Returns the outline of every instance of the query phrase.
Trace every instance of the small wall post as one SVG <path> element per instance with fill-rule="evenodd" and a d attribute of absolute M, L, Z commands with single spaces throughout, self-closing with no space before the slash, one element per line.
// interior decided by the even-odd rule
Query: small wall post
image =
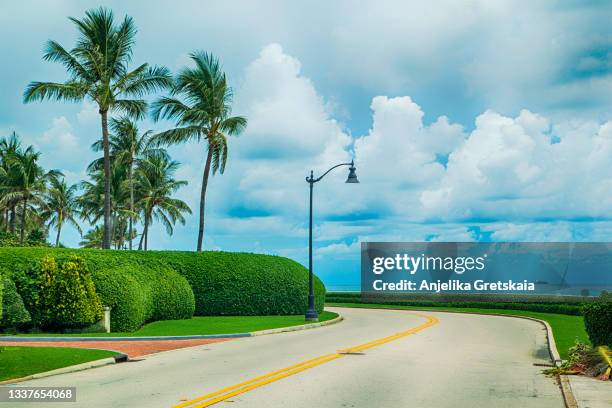
<path fill-rule="evenodd" d="M 103 326 L 106 332 L 106 333 L 110 333 L 111 329 L 110 318 L 111 307 L 106 306 L 106 307 L 103 308 L 104 312 L 103 321 Z"/>

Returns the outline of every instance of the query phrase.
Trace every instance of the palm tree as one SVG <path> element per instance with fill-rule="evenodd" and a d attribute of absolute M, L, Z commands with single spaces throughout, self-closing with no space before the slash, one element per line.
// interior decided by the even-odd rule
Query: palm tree
<path fill-rule="evenodd" d="M 45 208 L 46 204 L 43 198 L 43 194 L 46 190 L 48 181 L 54 177 L 63 176 L 59 171 L 53 170 L 46 172 L 38 163 L 40 153 L 35 151 L 32 145 L 24 150 L 18 150 L 9 161 L 7 170 L 0 177 L 0 181 L 2 197 L 2 202 L 8 202 L 15 201 L 21 204 L 20 244 L 24 243 L 26 224 L 26 216 L 28 211 L 35 212 L 30 209 L 29 205 L 36 205 Z"/>
<path fill-rule="evenodd" d="M 136 172 L 139 200 L 139 205 L 143 214 L 144 227 L 138 249 L 148 249 L 149 228 L 154 218 L 164 225 L 168 234 L 172 235 L 174 226 L 178 220 L 184 226 L 185 220 L 183 213 L 191 213 L 189 206 L 180 199 L 173 198 L 172 194 L 181 187 L 187 185 L 187 181 L 178 181 L 174 179 L 174 173 L 180 164 L 163 156 L 154 156 L 141 162 Z"/>
<path fill-rule="evenodd" d="M 81 228 L 76 218 L 80 215 L 79 204 L 77 195 L 78 189 L 78 185 L 70 185 L 69 187 L 64 178 L 57 178 L 55 177 L 50 179 L 50 187 L 46 194 L 46 209 L 43 213 L 43 217 L 49 220 L 49 227 L 54 226 L 57 230 L 55 245 L 59 247 L 62 226 L 67 222 L 74 226 L 81 235 L 82 233 Z"/>
<path fill-rule="evenodd" d="M 112 11 L 101 7 L 86 12 L 83 19 L 69 18 L 77 27 L 80 35 L 75 47 L 68 51 L 55 41 L 48 41 L 43 59 L 61 63 L 66 69 L 69 76 L 68 80 L 62 83 L 50 82 L 30 82 L 24 93 L 24 102 L 48 99 L 54 100 L 79 101 L 88 99 L 96 103 L 101 117 L 102 141 L 104 156 L 104 231 L 103 248 L 108 249 L 111 243 L 110 162 L 108 120 L 108 112 L 119 111 L 135 118 L 142 118 L 146 115 L 147 103 L 142 99 L 138 99 L 151 92 L 162 89 L 170 85 L 171 79 L 169 71 L 163 67 L 151 67 L 146 62 L 130 72 L 127 67 L 131 59 L 136 29 L 131 17 L 126 16 L 120 24 L 115 23 Z"/>
<path fill-rule="evenodd" d="M 199 226 L 197 246 L 197 251 L 201 251 L 204 234 L 205 201 L 209 175 L 212 166 L 213 175 L 217 172 L 223 173 L 227 159 L 227 135 L 239 135 L 246 126 L 247 122 L 246 118 L 238 116 L 231 116 L 232 91 L 227 82 L 226 75 L 222 72 L 219 60 L 210 54 L 202 52 L 197 52 L 190 55 L 195 64 L 194 68 L 187 67 L 182 69 L 173 82 L 170 96 L 158 99 L 152 106 L 152 112 L 154 120 L 167 119 L 175 120 L 177 127 L 160 133 L 155 136 L 157 142 L 169 145 L 187 142 L 193 140 L 200 141 L 205 140 L 207 144 L 207 153 L 202 180 L 199 211 Z"/>
<path fill-rule="evenodd" d="M 129 202 L 129 209 L 131 213 L 129 219 L 128 231 L 133 231 L 135 209 L 134 196 L 134 166 L 139 164 L 144 159 L 157 155 L 167 156 L 167 151 L 154 145 L 151 139 L 152 131 L 148 131 L 141 134 L 135 122 L 126 117 L 122 117 L 118 119 L 113 118 L 110 123 L 112 134 L 110 137 L 110 153 L 111 161 L 113 166 L 125 166 L 127 169 L 127 175 L 129 186 L 130 197 Z M 89 168 L 102 168 L 103 162 L 102 158 L 91 163 Z M 98 151 L 102 150 L 102 144 L 98 141 L 92 145 L 93 151 Z M 132 239 L 128 239 L 129 245 L 129 249 L 132 250 Z"/>
<path fill-rule="evenodd" d="M 111 212 L 111 244 L 117 244 L 117 239 L 116 235 L 121 226 L 123 220 L 131 214 L 128 208 L 129 202 L 129 194 L 126 176 L 126 170 L 124 166 L 117 166 L 113 165 L 111 168 L 111 175 L 110 180 L 111 188 L 110 192 Z M 92 181 L 82 181 L 79 186 L 83 191 L 82 195 L 77 199 L 81 209 L 81 217 L 85 219 L 92 225 L 97 224 L 104 216 L 103 206 L 104 198 L 104 173 L 99 169 L 89 169 L 89 175 Z"/>
<path fill-rule="evenodd" d="M 9 165 L 16 155 L 21 149 L 21 141 L 14 131 L 11 136 L 0 139 L 0 177 L 7 175 Z M 3 210 L 3 222 L 5 231 L 10 231 L 12 235 L 15 231 L 16 217 L 16 207 L 17 203 L 14 199 L 13 201 L 7 201 L 0 206 Z"/>

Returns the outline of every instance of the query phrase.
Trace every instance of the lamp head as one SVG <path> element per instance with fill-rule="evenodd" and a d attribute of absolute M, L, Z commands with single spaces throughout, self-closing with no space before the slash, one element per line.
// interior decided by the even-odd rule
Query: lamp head
<path fill-rule="evenodd" d="M 349 169 L 349 173 L 346 183 L 359 183 L 359 182 L 356 175 L 356 169 L 352 160 Z"/>

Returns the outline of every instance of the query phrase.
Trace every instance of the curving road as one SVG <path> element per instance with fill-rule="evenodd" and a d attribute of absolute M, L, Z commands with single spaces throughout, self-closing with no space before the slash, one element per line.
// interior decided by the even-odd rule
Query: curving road
<path fill-rule="evenodd" d="M 543 408 L 564 406 L 560 390 L 553 380 L 541 374 L 542 367 L 535 364 L 549 364 L 545 331 L 539 323 L 515 318 L 432 312 L 415 313 L 404 311 L 331 308 L 346 317 L 342 323 L 317 329 L 241 339 L 152 355 L 136 361 L 21 383 L 33 386 L 77 386 L 77 403 L 54 403 L 53 407 L 168 407 L 180 404 L 186 408 L 200 407 L 221 400 L 211 406 L 224 406 L 257 408 L 348 407 L 433 407 L 498 407 Z M 40 407 L 40 404 L 19 403 L 20 407 Z"/>

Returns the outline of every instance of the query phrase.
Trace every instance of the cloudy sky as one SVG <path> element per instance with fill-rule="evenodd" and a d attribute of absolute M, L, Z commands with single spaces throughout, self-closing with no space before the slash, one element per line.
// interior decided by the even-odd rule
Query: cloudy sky
<path fill-rule="evenodd" d="M 189 62 L 189 51 L 208 50 L 220 58 L 235 90 L 235 113 L 249 117 L 248 130 L 230 142 L 230 155 L 226 174 L 214 177 L 208 193 L 206 248 L 283 254 L 307 264 L 308 189 L 304 178 L 311 168 L 318 172 L 354 156 L 361 185 L 343 184 L 347 171 L 340 169 L 315 186 L 315 269 L 331 287 L 359 283 L 359 241 L 481 240 L 486 241 L 609 241 L 612 228 L 612 7 L 606 1 L 376 1 L 367 2 L 161 1 L 102 2 L 119 16 L 132 15 L 139 30 L 134 55 L 134 65 L 146 62 L 167 66 L 174 72 Z M 29 80 L 64 80 L 63 67 L 41 60 L 43 44 L 51 38 L 70 48 L 77 35 L 67 16 L 80 17 L 99 2 L 79 1 L 35 2 L 24 0 L 2 4 L 0 11 L 2 70 L 0 82 L 0 136 L 15 131 L 43 152 L 43 165 L 62 170 L 71 183 L 85 179 L 84 167 L 96 156 L 88 147 L 100 137 L 99 118 L 94 105 L 46 102 L 23 105 L 22 93 Z M 191 183 L 178 194 L 196 210 L 205 147 L 192 144 L 171 148 L 172 155 L 183 164 L 177 176 Z M 198 222 L 194 215 L 170 237 L 157 227 L 149 245 L 155 249 L 194 249 Z M 67 245 L 76 246 L 80 236 L 70 229 L 62 239 Z M 143 121 L 141 129 L 164 129 L 172 124 Z"/>

